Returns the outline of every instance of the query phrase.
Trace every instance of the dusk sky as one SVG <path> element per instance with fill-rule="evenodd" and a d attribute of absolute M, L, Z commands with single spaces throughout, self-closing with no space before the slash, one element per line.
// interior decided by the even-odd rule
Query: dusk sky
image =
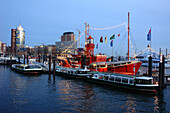
<path fill-rule="evenodd" d="M 170 53 L 170 42 L 169 38 L 170 34 L 170 0 L 118 0 L 120 1 L 114 0 L 1 0 L 0 7 L 0 41 L 9 45 L 11 40 L 11 29 L 15 29 L 17 27 L 21 24 L 25 31 L 25 39 L 26 45 L 31 46 L 46 44 L 55 44 L 56 41 L 60 41 L 59 37 L 65 32 L 70 31 L 74 32 L 76 35 L 76 40 L 78 37 L 78 31 L 75 30 L 78 29 L 83 33 L 85 29 L 85 22 L 87 22 L 90 27 L 100 28 L 104 28 L 111 27 L 124 23 L 128 23 L 128 12 L 130 12 L 130 29 L 131 39 L 132 43 L 135 43 L 137 49 L 137 53 L 146 48 L 147 44 L 149 43 L 147 40 L 147 34 L 151 28 L 151 43 L 152 48 L 158 51 L 160 47 L 163 50 L 168 49 L 168 53 Z M 90 34 L 94 39 L 94 43 L 99 45 L 98 51 L 95 48 L 95 52 L 100 52 L 111 56 L 112 50 L 109 39 L 114 33 L 116 36 L 120 33 L 120 37 L 116 37 L 114 40 L 114 51 L 119 55 L 123 55 L 123 52 L 127 51 L 127 32 L 125 26 L 121 26 L 116 28 L 108 30 L 90 30 Z M 101 44 L 99 41 L 101 36 L 105 37 L 106 36 L 108 37 L 107 44 Z M 81 39 L 81 44 L 84 44 L 84 34 Z"/>

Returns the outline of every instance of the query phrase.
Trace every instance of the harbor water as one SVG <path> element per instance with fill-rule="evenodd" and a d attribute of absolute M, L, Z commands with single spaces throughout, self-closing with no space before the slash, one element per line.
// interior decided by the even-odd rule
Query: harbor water
<path fill-rule="evenodd" d="M 30 112 L 34 113 L 41 112 L 39 113 L 58 112 L 94 112 L 99 113 L 108 112 L 112 112 L 116 113 L 121 112 L 154 112 L 159 113 L 166 112 L 170 112 L 170 86 L 167 86 L 160 94 L 156 94 L 143 92 L 130 91 L 128 90 L 100 85 L 88 82 L 84 80 L 77 79 L 73 79 L 56 75 L 56 76 L 51 75 L 47 74 L 37 75 L 25 75 L 12 71 L 9 67 L 5 66 L 0 66 L 0 113 L 26 113 Z M 170 72 L 168 69 L 167 68 L 167 72 Z"/>

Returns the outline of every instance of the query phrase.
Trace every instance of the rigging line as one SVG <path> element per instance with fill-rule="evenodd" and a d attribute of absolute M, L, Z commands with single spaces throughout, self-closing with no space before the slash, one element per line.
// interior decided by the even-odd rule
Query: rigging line
<path fill-rule="evenodd" d="M 132 41 L 134 42 L 134 45 L 137 49 L 135 41 L 132 35 L 131 30 L 130 32 Z"/>
<path fill-rule="evenodd" d="M 131 40 L 130 41 L 131 45 L 130 43 L 131 47 L 131 54 L 133 57 L 136 53 L 137 47 L 135 43 L 135 41 L 132 35 L 131 30 L 130 32 L 131 38 L 130 37 Z"/>
<path fill-rule="evenodd" d="M 122 42 L 124 42 L 126 35 L 126 31 L 121 41 Z M 120 43 L 118 47 L 117 48 L 116 52 L 118 52 L 120 47 L 122 46 L 120 45 L 124 43 Z"/>
<path fill-rule="evenodd" d="M 142 53 L 148 49 L 149 48 L 145 48 L 144 50 L 137 54 L 133 56 L 133 58 L 137 56 L 142 54 Z"/>
<path fill-rule="evenodd" d="M 89 27 L 90 29 L 97 30 L 106 30 L 111 29 L 124 25 L 126 26 L 126 23 L 124 23 L 116 26 L 105 28 L 95 28 Z"/>
<path fill-rule="evenodd" d="M 61 55 L 74 45 L 82 36 L 86 31 L 86 29 L 81 35 L 80 37 L 79 35 L 79 38 L 66 49 L 61 53 Z"/>
<path fill-rule="evenodd" d="M 122 50 L 123 50 L 125 43 L 124 45 L 126 38 L 126 32 L 123 38 L 124 39 L 122 45 L 123 45 L 120 51 L 120 54 L 122 54 Z"/>

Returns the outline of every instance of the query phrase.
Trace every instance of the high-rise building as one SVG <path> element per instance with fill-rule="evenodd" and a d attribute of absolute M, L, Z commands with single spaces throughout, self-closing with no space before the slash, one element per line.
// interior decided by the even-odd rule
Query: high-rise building
<path fill-rule="evenodd" d="M 55 42 L 56 44 L 56 54 L 60 55 L 62 52 L 64 55 L 71 54 L 75 53 L 75 49 L 77 49 L 77 42 L 75 42 L 76 40 L 75 39 L 76 35 L 74 35 L 74 32 L 67 32 L 63 33 L 63 35 L 61 37 L 61 41 L 57 42 Z M 65 50 L 69 47 L 69 48 L 66 52 Z"/>
<path fill-rule="evenodd" d="M 2 43 L 1 46 L 1 51 L 2 53 L 6 53 L 6 43 Z"/>
<path fill-rule="evenodd" d="M 63 33 L 63 35 L 61 37 L 61 41 L 75 41 L 75 37 L 76 37 L 74 34 L 74 32 L 67 32 Z"/>
<path fill-rule="evenodd" d="M 11 53 L 14 54 L 16 53 L 16 29 L 11 29 Z"/>
<path fill-rule="evenodd" d="M 25 32 L 23 28 L 22 28 L 20 24 L 18 28 L 17 26 L 16 33 L 16 47 L 18 51 L 19 49 L 25 47 Z"/>

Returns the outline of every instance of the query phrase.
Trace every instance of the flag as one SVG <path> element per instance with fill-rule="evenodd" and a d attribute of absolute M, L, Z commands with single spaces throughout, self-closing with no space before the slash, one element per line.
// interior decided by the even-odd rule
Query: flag
<path fill-rule="evenodd" d="M 111 40 L 110 45 L 112 48 L 113 46 L 113 40 Z"/>
<path fill-rule="evenodd" d="M 96 49 L 98 49 L 98 44 L 97 42 Z"/>
<path fill-rule="evenodd" d="M 103 35 L 100 39 L 100 42 L 103 43 Z"/>
<path fill-rule="evenodd" d="M 107 44 L 107 35 L 105 38 L 105 44 Z"/>
<path fill-rule="evenodd" d="M 120 37 L 120 33 L 119 32 L 118 37 Z"/>
<path fill-rule="evenodd" d="M 114 35 L 110 37 L 110 40 L 115 39 L 115 33 Z"/>
<path fill-rule="evenodd" d="M 147 35 L 147 40 L 150 41 L 151 41 L 151 29 L 150 29 Z"/>

